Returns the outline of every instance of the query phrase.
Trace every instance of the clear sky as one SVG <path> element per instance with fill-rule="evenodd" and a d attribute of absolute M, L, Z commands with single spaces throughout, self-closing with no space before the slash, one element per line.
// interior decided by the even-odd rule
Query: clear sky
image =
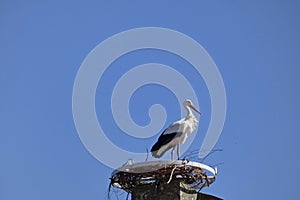
<path fill-rule="evenodd" d="M 0 5 L 0 95 L 0 137 L 0 199 L 7 200 L 26 199 L 30 200 L 75 199 L 105 199 L 112 169 L 101 163 L 88 152 L 82 143 L 75 128 L 72 111 L 72 94 L 75 78 L 81 64 L 90 51 L 110 36 L 129 29 L 141 27 L 164 27 L 184 33 L 202 45 L 214 60 L 223 78 L 227 97 L 227 114 L 224 129 L 216 147 L 224 150 L 214 154 L 207 160 L 207 164 L 225 163 L 218 167 L 219 174 L 216 183 L 203 191 L 231 200 L 250 200 L 259 195 L 259 199 L 294 199 L 297 195 L 300 176 L 299 146 L 300 76 L 300 31 L 299 14 L 300 4 L 296 1 L 190 1 L 177 3 L 172 1 L 75 1 L 16 1 L 1 0 Z M 114 123 L 108 102 L 114 85 L 123 74 L 134 66 L 151 62 L 166 64 L 177 69 L 195 84 L 200 86 L 196 90 L 202 113 L 198 132 L 190 150 L 199 148 L 209 122 L 211 113 L 209 94 L 201 76 L 197 78 L 194 72 L 185 61 L 171 54 L 155 50 L 143 50 L 124 55 L 109 67 L 100 81 L 96 93 L 95 104 L 98 118 L 111 141 L 123 149 L 134 152 L 143 152 L 154 143 L 158 135 L 143 139 L 130 137 L 118 129 Z M 149 121 L 147 114 L 149 107 L 156 102 L 165 106 L 168 117 L 164 127 L 180 117 L 180 105 L 173 94 L 167 89 L 157 85 L 146 85 L 133 94 L 130 103 L 130 111 L 133 119 L 137 124 L 146 125 Z"/>

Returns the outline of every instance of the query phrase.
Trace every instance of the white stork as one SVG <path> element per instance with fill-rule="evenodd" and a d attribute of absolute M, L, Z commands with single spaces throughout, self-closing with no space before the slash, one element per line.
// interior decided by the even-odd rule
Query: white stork
<path fill-rule="evenodd" d="M 180 158 L 180 144 L 183 144 L 186 140 L 189 134 L 191 134 L 197 127 L 198 121 L 194 115 L 193 114 L 191 109 L 192 109 L 201 115 L 201 112 L 192 104 L 191 100 L 185 100 L 183 104 L 187 111 L 187 116 L 184 118 L 171 124 L 167 129 L 165 129 L 151 149 L 152 156 L 156 158 L 158 158 L 162 157 L 165 152 L 172 148 L 171 153 L 171 158 L 173 161 L 174 157 L 174 150 L 177 145 L 177 151 L 178 161 Z"/>

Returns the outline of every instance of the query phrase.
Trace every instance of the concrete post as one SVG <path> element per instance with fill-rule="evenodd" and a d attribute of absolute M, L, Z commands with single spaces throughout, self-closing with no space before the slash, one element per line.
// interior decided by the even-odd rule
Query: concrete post
<path fill-rule="evenodd" d="M 143 185 L 135 188 L 132 192 L 132 200 L 221 200 L 221 199 L 213 196 L 200 193 L 197 192 L 187 184 L 184 183 L 179 180 L 175 180 L 168 183 L 170 184 L 165 183 L 160 185 Z"/>

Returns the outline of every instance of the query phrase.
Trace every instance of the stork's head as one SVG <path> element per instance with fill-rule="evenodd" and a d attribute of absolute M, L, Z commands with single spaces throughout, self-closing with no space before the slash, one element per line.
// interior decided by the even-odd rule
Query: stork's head
<path fill-rule="evenodd" d="M 187 108 L 189 108 L 187 107 L 191 108 L 199 114 L 201 115 L 201 112 L 195 107 L 190 99 L 188 99 L 184 101 L 183 105 Z"/>

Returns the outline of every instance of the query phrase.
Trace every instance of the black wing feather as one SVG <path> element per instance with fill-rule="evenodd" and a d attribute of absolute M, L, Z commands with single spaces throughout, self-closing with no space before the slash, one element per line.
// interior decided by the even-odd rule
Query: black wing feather
<path fill-rule="evenodd" d="M 181 132 L 177 132 L 169 133 L 165 134 L 165 133 L 168 129 L 169 128 L 165 129 L 163 133 L 162 133 L 158 139 L 158 141 L 152 146 L 151 151 L 152 152 L 159 150 L 160 146 L 161 148 L 162 146 L 167 144 L 171 141 L 177 136 L 178 137 L 182 134 Z"/>
<path fill-rule="evenodd" d="M 158 158 L 162 156 L 165 152 L 172 148 L 172 146 L 170 146 L 162 152 L 159 153 L 161 154 L 157 154 L 160 148 L 165 145 L 169 143 L 176 137 L 180 137 L 182 133 L 180 130 L 181 126 L 181 125 L 179 122 L 179 121 L 174 123 L 166 129 L 165 129 L 158 139 L 156 143 L 152 146 L 151 150 L 152 154 L 152 156 Z"/>
<path fill-rule="evenodd" d="M 152 146 L 151 151 L 151 152 L 159 150 L 160 147 L 164 145 L 169 143 L 177 134 L 178 133 L 169 133 L 171 134 L 163 135 L 163 134 L 159 137 L 157 142 Z"/>

